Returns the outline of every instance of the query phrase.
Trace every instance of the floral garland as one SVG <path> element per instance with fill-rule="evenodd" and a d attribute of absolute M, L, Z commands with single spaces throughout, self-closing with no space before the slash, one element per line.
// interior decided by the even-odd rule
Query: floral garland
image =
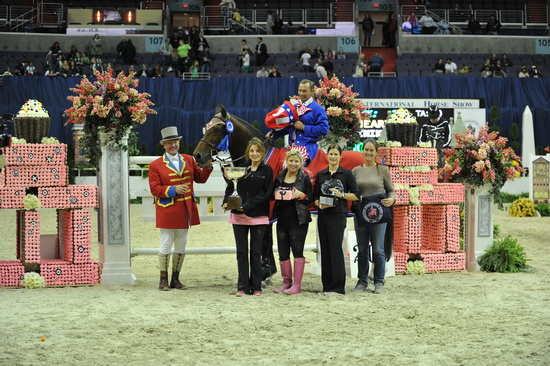
<path fill-rule="evenodd" d="M 41 203 L 39 198 L 35 195 L 31 194 L 28 194 L 24 197 L 23 201 L 24 209 L 27 210 L 35 210 L 40 208 L 41 207 Z"/>
<path fill-rule="evenodd" d="M 43 137 L 41 141 L 42 144 L 59 144 L 60 142 L 59 140 L 53 137 Z"/>
<path fill-rule="evenodd" d="M 515 154 L 512 148 L 506 148 L 507 140 L 505 137 L 499 136 L 498 132 L 489 132 L 488 127 L 484 127 L 479 133 L 478 136 L 474 136 L 469 130 L 464 134 L 455 134 L 457 148 L 445 149 L 445 166 L 438 171 L 441 179 L 448 182 L 454 182 L 468 184 L 478 187 L 488 184 L 492 185 L 491 193 L 497 195 L 502 187 L 508 179 L 513 179 L 524 171 L 521 165 L 521 158 Z"/>
<path fill-rule="evenodd" d="M 34 272 L 27 272 L 29 273 L 25 273 L 23 280 L 21 282 L 24 287 L 29 289 L 44 288 L 45 286 L 45 281 L 43 277 L 38 273 Z"/>
<path fill-rule="evenodd" d="M 407 262 L 406 269 L 406 273 L 409 274 L 424 274 L 426 273 L 426 269 L 425 264 L 424 262 L 420 260 L 415 260 L 417 261 L 411 261 Z"/>
<path fill-rule="evenodd" d="M 352 86 L 347 86 L 343 83 L 335 76 L 330 79 L 327 77 L 320 81 L 319 87 L 315 87 L 315 98 L 318 103 L 325 108 L 329 123 L 330 131 L 329 135 L 323 137 L 320 141 L 325 146 L 339 142 L 342 138 L 347 140 L 347 147 L 351 148 L 360 141 L 360 137 L 359 133 L 361 120 L 369 116 L 363 112 L 367 108 L 361 101 L 355 98 L 360 94 L 355 93 L 351 90 Z"/>
<path fill-rule="evenodd" d="M 128 130 L 136 127 L 140 124 L 146 123 L 147 114 L 157 114 L 150 107 L 154 105 L 149 99 L 151 95 L 147 93 L 139 93 L 136 88 L 139 84 L 139 79 L 135 78 L 132 72 L 128 77 L 121 72 L 114 78 L 112 68 L 104 72 L 95 71 L 96 81 L 92 82 L 85 77 L 75 88 L 70 89 L 78 95 L 66 97 L 74 105 L 65 111 L 64 115 L 69 117 L 67 123 L 75 123 L 84 124 L 84 136 L 80 141 L 81 146 L 86 147 L 86 155 L 91 164 L 95 165 L 101 154 L 99 143 L 99 129 L 107 133 L 115 132 L 108 142 L 110 146 L 127 150 L 127 146 L 121 144 L 122 139 Z"/>

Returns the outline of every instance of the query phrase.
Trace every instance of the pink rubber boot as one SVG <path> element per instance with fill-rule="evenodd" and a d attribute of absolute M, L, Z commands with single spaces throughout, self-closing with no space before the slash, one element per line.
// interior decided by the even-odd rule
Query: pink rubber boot
<path fill-rule="evenodd" d="M 292 269 L 290 259 L 285 261 L 280 261 L 280 264 L 281 274 L 283 278 L 283 284 L 278 288 L 274 290 L 275 293 L 279 293 L 290 288 L 292 285 Z"/>
<path fill-rule="evenodd" d="M 294 294 L 297 294 L 301 292 L 301 284 L 303 276 L 305 264 L 306 261 L 305 258 L 295 258 L 294 263 L 294 283 L 291 288 L 288 289 L 283 292 L 290 295 Z"/>

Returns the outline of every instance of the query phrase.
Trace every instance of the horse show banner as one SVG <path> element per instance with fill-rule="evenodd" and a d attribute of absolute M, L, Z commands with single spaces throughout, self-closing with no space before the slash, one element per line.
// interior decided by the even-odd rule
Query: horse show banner
<path fill-rule="evenodd" d="M 447 119 L 451 124 L 461 118 L 467 128 L 473 131 L 478 131 L 485 125 L 486 117 L 486 111 L 484 107 L 484 101 L 480 99 L 421 99 L 423 98 L 413 99 L 385 98 L 386 99 L 362 98 L 361 100 L 367 108 L 364 112 L 370 117 L 361 120 L 361 129 L 360 134 L 362 139 L 369 138 L 377 139 L 380 135 L 388 117 L 399 108 L 403 108 L 408 109 L 411 114 L 416 117 L 417 122 L 420 126 L 429 122 L 428 113 L 428 109 L 430 105 L 436 105 L 441 109 L 443 119 Z M 362 146 L 356 146 L 357 150 L 362 150 Z"/>

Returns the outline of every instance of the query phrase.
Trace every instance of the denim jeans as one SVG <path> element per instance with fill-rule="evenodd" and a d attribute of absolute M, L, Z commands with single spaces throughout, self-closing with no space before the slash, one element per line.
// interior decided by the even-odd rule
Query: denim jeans
<path fill-rule="evenodd" d="M 384 248 L 385 233 L 386 231 L 387 223 L 379 224 L 368 224 L 365 226 L 359 226 L 355 218 L 355 230 L 358 247 L 358 279 L 361 284 L 367 285 L 368 281 L 369 265 L 369 241 L 372 245 L 374 271 L 374 284 L 380 283 L 384 284 L 386 258 Z"/>

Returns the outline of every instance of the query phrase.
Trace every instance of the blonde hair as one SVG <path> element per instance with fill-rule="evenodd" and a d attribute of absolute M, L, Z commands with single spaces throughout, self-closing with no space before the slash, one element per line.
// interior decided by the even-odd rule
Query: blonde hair
<path fill-rule="evenodd" d="M 264 160 L 266 156 L 266 151 L 265 147 L 263 143 L 258 137 L 254 137 L 249 141 L 245 151 L 245 159 L 250 162 L 249 154 L 250 148 L 253 146 L 257 146 L 258 149 L 262 157 L 262 160 Z"/>
<path fill-rule="evenodd" d="M 301 165 L 302 164 L 304 163 L 304 159 L 302 153 L 299 151 L 295 149 L 291 149 L 286 152 L 285 162 L 286 160 L 287 162 L 290 157 L 298 157 L 300 161 Z"/>
<path fill-rule="evenodd" d="M 306 84 L 308 85 L 310 90 L 313 91 L 314 91 L 315 83 L 313 81 L 306 79 L 304 79 L 300 81 L 300 84 Z"/>

